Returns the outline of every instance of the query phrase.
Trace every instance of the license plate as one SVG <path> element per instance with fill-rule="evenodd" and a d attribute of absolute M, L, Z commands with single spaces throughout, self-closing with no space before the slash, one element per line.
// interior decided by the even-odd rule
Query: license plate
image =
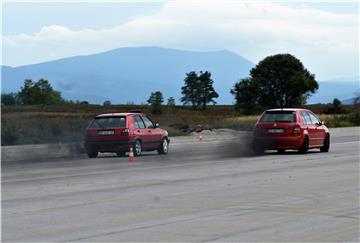
<path fill-rule="evenodd" d="M 98 135 L 114 135 L 114 131 L 112 130 L 105 130 L 101 131 L 98 131 Z"/>
<path fill-rule="evenodd" d="M 284 133 L 284 129 L 281 129 L 277 128 L 279 129 L 268 129 L 268 133 Z"/>

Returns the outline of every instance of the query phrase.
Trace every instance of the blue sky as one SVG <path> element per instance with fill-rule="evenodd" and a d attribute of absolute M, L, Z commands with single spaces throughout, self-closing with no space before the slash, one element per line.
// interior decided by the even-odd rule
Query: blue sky
<path fill-rule="evenodd" d="M 293 2 L 289 1 L 277 2 L 222 1 L 122 2 L 89 2 L 85 3 L 59 2 L 27 2 L 4 2 L 2 12 L 2 64 L 16 66 L 42 62 L 75 55 L 91 54 L 125 46 L 159 46 L 180 49 L 201 51 L 227 49 L 247 58 L 255 63 L 268 55 L 279 53 L 292 53 L 303 61 L 304 65 L 320 79 L 329 79 L 343 77 L 359 76 L 359 2 Z"/>

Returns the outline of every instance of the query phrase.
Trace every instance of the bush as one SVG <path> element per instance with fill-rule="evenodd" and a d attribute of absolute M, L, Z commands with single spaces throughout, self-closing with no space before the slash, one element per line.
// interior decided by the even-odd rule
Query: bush
<path fill-rule="evenodd" d="M 352 123 L 352 124 L 356 126 L 360 126 L 360 111 L 355 111 L 357 112 L 354 112 L 350 114 L 347 116 L 347 120 Z"/>
<path fill-rule="evenodd" d="M 340 115 L 329 115 L 321 116 L 322 120 L 324 120 L 326 124 L 326 126 L 331 127 L 345 127 L 356 126 L 360 126 L 360 111 L 355 111 L 353 112 L 348 114 Z"/>
<path fill-rule="evenodd" d="M 2 123 L 1 140 L 2 145 L 12 145 L 16 144 L 17 141 L 19 137 L 16 129 L 14 125 L 12 124 Z"/>

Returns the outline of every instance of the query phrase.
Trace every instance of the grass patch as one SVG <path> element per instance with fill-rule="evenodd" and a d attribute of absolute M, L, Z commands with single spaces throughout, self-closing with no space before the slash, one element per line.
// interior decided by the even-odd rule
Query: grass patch
<path fill-rule="evenodd" d="M 1 127 L 2 131 L 1 135 L 2 145 L 30 144 L 43 143 L 74 142 L 79 142 L 84 140 L 85 129 L 94 116 L 104 113 L 126 112 L 135 109 L 141 109 L 145 114 L 150 114 L 150 106 L 128 105 L 113 105 L 109 106 L 91 105 L 64 105 L 62 106 L 14 106 L 2 107 Z M 189 107 L 180 106 L 170 107 L 165 106 L 161 115 L 150 115 L 152 119 L 160 124 L 160 126 L 168 130 L 170 136 L 179 136 L 186 135 L 194 131 L 201 131 L 202 129 L 225 128 L 240 130 L 250 130 L 258 118 L 258 115 L 250 116 L 242 116 L 235 110 L 233 106 L 209 106 L 207 110 L 193 110 Z M 360 110 L 359 106 L 350 106 L 355 109 L 347 114 L 336 115 L 322 114 L 319 117 L 325 122 L 328 127 L 337 127 L 360 126 Z"/>
<path fill-rule="evenodd" d="M 325 121 L 326 126 L 332 128 L 341 127 L 345 127 L 360 126 L 360 111 L 354 111 L 354 112 L 347 114 L 338 115 L 336 114 L 332 115 L 328 115 L 326 114 L 320 115 L 320 119 L 324 121 Z"/>

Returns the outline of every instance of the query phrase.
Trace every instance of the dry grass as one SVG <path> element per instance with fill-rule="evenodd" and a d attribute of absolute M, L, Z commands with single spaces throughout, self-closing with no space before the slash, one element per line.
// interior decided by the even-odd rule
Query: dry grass
<path fill-rule="evenodd" d="M 24 106 L 2 107 L 2 115 L 1 122 L 2 134 L 1 132 L 2 145 L 44 143 L 71 142 L 83 141 L 85 128 L 95 115 L 103 113 L 125 112 L 135 109 L 141 109 L 145 114 L 150 114 L 150 106 L 123 105 L 111 106 L 87 105 L 66 105 L 64 106 Z M 231 106 L 211 106 L 206 110 L 200 110 L 194 111 L 189 107 L 177 106 L 175 107 L 164 107 L 162 115 L 151 115 L 152 119 L 168 130 L 171 136 L 185 135 L 192 131 L 201 129 L 226 128 L 246 130 L 251 129 L 258 116 L 242 116 Z M 327 126 L 331 127 L 348 126 L 358 126 L 360 120 L 359 111 L 348 114 L 338 115 L 332 115 L 320 114 L 320 118 L 326 122 Z"/>
<path fill-rule="evenodd" d="M 24 106 L 2 107 L 2 115 L 1 122 L 2 132 L 1 136 L 2 140 L 2 145 L 27 144 L 47 143 L 68 142 L 75 142 L 84 140 L 84 132 L 86 127 L 95 115 L 104 113 L 127 112 L 130 110 L 141 109 L 145 114 L 150 114 L 150 107 L 146 106 L 130 106 L 126 105 L 116 106 L 78 105 L 66 106 Z M 238 116 L 231 106 L 210 106 L 206 111 L 201 110 L 195 111 L 188 107 L 181 107 L 165 107 L 162 115 L 150 115 L 152 119 L 168 130 L 171 136 L 185 135 L 194 128 L 203 128 L 222 127 L 221 123 L 225 119 Z M 187 129 L 178 129 L 183 126 L 187 126 Z"/>

